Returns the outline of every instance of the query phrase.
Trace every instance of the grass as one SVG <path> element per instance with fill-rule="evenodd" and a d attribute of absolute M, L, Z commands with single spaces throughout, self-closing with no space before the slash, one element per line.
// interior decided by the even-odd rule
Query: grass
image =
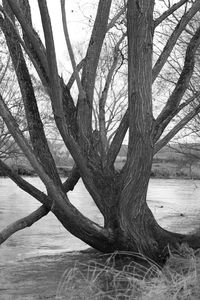
<path fill-rule="evenodd" d="M 58 286 L 56 299 L 64 299 L 73 300 L 77 299 L 88 300 L 114 300 L 112 299 L 123 300 L 140 299 L 144 300 L 149 299 L 155 300 L 176 299 L 200 299 L 200 251 L 195 252 L 187 246 L 183 245 L 178 253 L 171 254 L 166 264 L 162 269 L 151 261 L 144 258 L 144 264 L 133 262 L 129 252 L 129 263 L 125 263 L 119 259 L 119 253 L 116 253 L 110 257 L 106 256 L 102 256 L 102 261 L 90 261 L 86 264 L 77 261 L 72 269 L 65 271 Z M 132 258 L 138 256 L 133 253 Z M 120 253 L 124 255 L 125 253 Z"/>

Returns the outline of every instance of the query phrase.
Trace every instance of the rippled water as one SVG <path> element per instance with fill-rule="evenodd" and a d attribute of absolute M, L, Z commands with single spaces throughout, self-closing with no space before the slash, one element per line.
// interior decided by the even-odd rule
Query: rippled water
<path fill-rule="evenodd" d="M 151 179 L 148 194 L 149 205 L 160 225 L 168 229 L 179 232 L 188 232 L 199 226 L 200 222 L 200 181 L 179 180 Z M 87 247 L 83 242 L 74 237 L 66 231 L 52 213 L 50 213 L 31 227 L 18 232 L 8 239 L 4 244 L 0 246 L 0 261 L 14 260 L 36 255 L 49 254 L 59 252 L 83 249 Z M 8 178 L 0 178 L 0 231 L 6 226 L 20 218 L 25 216 L 41 205 L 35 200 L 30 196 L 21 190 Z M 69 197 L 73 204 L 84 214 L 96 222 L 102 223 L 102 217 L 80 180 L 74 191 L 69 193 Z M 25 178 L 30 182 L 39 188 L 44 190 L 43 183 L 37 178 Z"/>

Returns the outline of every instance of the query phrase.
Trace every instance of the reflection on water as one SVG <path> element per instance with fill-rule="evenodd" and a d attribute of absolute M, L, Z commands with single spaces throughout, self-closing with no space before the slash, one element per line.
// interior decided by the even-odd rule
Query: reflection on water
<path fill-rule="evenodd" d="M 199 214 L 200 210 L 200 181 L 178 180 L 153 179 L 150 183 L 148 194 L 149 205 L 160 225 L 166 228 L 179 232 L 187 232 L 197 227 L 200 220 Z M 67 232 L 57 220 L 51 212 L 48 215 L 30 227 L 18 232 L 8 239 L 4 244 L 0 246 L 0 261 L 20 259 L 29 256 L 54 253 L 59 252 L 83 249 L 88 246 Z M 27 215 L 40 206 L 40 203 L 24 192 L 19 189 L 9 178 L 0 178 L 0 231 L 14 221 Z M 89 195 L 80 181 L 73 192 L 69 192 L 69 197 L 72 203 L 84 214 L 96 222 L 102 224 L 103 220 L 101 215 Z M 41 181 L 37 178 L 28 178 L 27 180 L 40 189 L 45 190 Z"/>

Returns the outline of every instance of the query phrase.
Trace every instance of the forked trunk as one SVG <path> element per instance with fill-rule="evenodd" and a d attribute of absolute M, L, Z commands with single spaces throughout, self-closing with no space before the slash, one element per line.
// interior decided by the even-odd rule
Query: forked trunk
<path fill-rule="evenodd" d="M 116 250 L 121 251 L 129 251 L 142 254 L 160 264 L 164 263 L 170 251 L 177 250 L 185 238 L 184 235 L 170 232 L 160 227 L 155 219 L 153 214 L 147 204 L 147 192 L 150 175 L 150 172 L 141 172 L 141 168 L 132 179 L 126 180 L 122 183 L 120 182 L 116 183 L 116 190 L 113 194 L 113 186 L 110 190 L 110 194 L 107 190 L 101 193 L 107 200 L 112 202 L 104 212 L 105 228 L 111 233 L 112 241 L 109 241 L 105 247 L 106 252 L 111 252 Z M 144 167 L 148 165 L 144 159 Z M 111 201 L 111 194 L 113 195 L 113 199 Z M 121 188 L 123 183 L 124 188 Z M 105 181 L 105 185 L 107 185 L 106 180 Z M 102 242 L 106 243 L 103 239 Z"/>

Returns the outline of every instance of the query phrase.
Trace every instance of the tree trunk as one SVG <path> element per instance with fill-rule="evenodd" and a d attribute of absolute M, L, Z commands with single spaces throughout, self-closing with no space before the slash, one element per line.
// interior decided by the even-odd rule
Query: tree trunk
<path fill-rule="evenodd" d="M 142 186 L 142 182 L 140 181 L 137 189 L 137 185 L 132 184 L 133 190 L 135 187 L 135 191 L 131 194 L 127 193 L 128 194 L 122 193 L 122 198 L 120 202 L 119 211 L 119 231 L 117 241 L 120 250 L 134 251 L 135 252 L 140 253 L 159 263 L 164 263 L 162 262 L 166 260 L 166 256 L 169 254 L 168 247 L 171 249 L 178 248 L 181 242 L 183 236 L 175 233 L 171 233 L 161 228 L 155 219 L 150 209 L 147 204 L 146 199 L 147 185 Z M 148 181 L 149 177 L 147 174 L 146 181 Z"/>
<path fill-rule="evenodd" d="M 154 119 L 152 113 L 152 58 L 153 16 L 154 0 L 145 1 L 135 0 L 133 1 L 128 1 L 127 14 L 128 57 L 128 80 L 129 122 L 129 144 L 126 164 L 119 176 L 115 174 L 110 170 L 95 172 L 94 176 L 97 190 L 102 200 L 104 209 L 102 212 L 105 220 L 105 228 L 112 233 L 113 238 L 113 242 L 108 245 L 108 251 L 111 244 L 111 249 L 132 251 L 141 253 L 160 263 L 168 252 L 168 246 L 177 248 L 180 242 L 185 239 L 183 235 L 169 232 L 161 228 L 156 221 L 146 202 L 147 191 L 150 177 L 154 147 Z"/>

